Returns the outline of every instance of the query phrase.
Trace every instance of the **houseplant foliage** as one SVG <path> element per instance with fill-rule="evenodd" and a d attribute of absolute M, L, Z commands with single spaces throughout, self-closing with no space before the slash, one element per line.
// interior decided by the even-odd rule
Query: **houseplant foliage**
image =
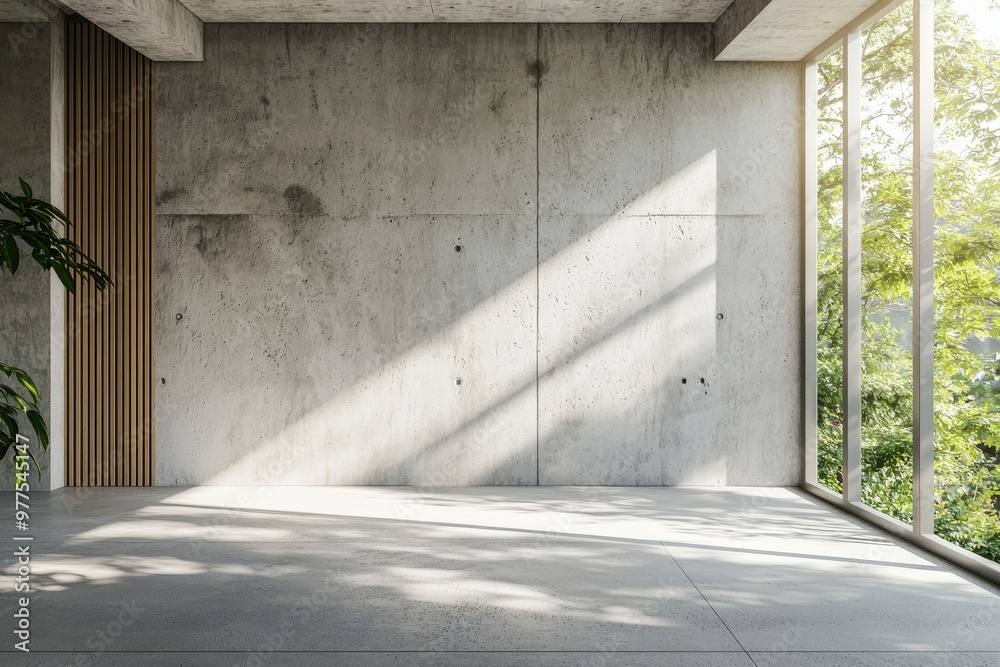
<path fill-rule="evenodd" d="M 0 191 L 0 272 L 16 273 L 21 265 L 22 252 L 27 251 L 27 255 L 44 269 L 53 271 L 68 291 L 75 293 L 78 282 L 92 281 L 97 290 L 103 290 L 111 283 L 110 276 L 73 241 L 61 235 L 56 225 L 68 227 L 72 224 L 62 211 L 49 203 L 33 197 L 32 189 L 23 179 L 19 179 L 22 194 Z M 40 409 L 40 395 L 35 383 L 24 370 L 0 362 L 0 462 L 14 449 L 19 433 L 19 416 L 24 415 L 34 431 L 36 441 L 45 450 L 48 446 L 48 433 Z"/>
<path fill-rule="evenodd" d="M 981 39 L 972 20 L 961 13 L 955 0 L 935 1 L 935 312 L 934 377 L 935 429 L 935 534 L 1000 563 L 1000 352 L 1000 184 L 1000 72 L 999 46 Z M 905 3 L 863 34 L 862 225 L 862 502 L 906 522 L 912 521 L 912 359 L 910 333 L 912 274 L 911 220 L 913 135 L 912 62 L 912 4 Z M 818 396 L 819 480 L 832 489 L 841 490 L 842 384 L 842 171 L 842 55 L 837 51 L 819 65 L 819 117 Z"/>

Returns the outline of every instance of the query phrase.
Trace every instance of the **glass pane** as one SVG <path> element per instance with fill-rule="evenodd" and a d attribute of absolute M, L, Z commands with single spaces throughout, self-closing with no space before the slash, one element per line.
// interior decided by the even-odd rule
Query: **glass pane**
<path fill-rule="evenodd" d="M 843 176 L 843 49 L 839 49 L 817 64 L 818 97 L 817 122 L 818 217 L 817 298 L 817 388 L 818 397 L 817 428 L 818 465 L 817 478 L 819 483 L 837 492 L 842 491 L 842 427 L 843 419 L 842 398 L 843 376 L 842 354 L 843 334 L 842 284 Z"/>
<path fill-rule="evenodd" d="M 998 473 L 998 449 L 1000 442 L 1000 281 L 997 276 L 1000 265 L 1000 128 L 997 101 L 1000 97 L 1000 13 L 994 0 L 939 0 L 935 1 L 936 100 L 935 157 L 935 420 L 936 534 L 1000 563 L 1000 477 Z"/>
<path fill-rule="evenodd" d="M 912 522 L 912 403 L 912 226 L 913 114 L 912 3 L 904 3 L 862 33 L 861 153 L 862 157 L 862 421 L 862 502 L 904 522 Z"/>

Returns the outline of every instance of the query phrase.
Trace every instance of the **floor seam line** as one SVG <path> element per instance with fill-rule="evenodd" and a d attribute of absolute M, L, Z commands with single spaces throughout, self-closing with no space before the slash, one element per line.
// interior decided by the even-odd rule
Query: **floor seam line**
<path fill-rule="evenodd" d="M 732 630 L 686 571 L 681 565 L 662 541 L 659 544 L 671 559 L 675 565 L 698 593 L 730 634 L 733 639 L 754 666 L 758 667 L 757 663 L 740 641 Z"/>
<path fill-rule="evenodd" d="M 513 649 L 497 650 L 483 649 L 479 650 L 441 649 L 386 649 L 382 650 L 350 649 L 304 649 L 293 649 L 285 650 L 275 649 L 274 653 L 331 653 L 354 654 L 399 653 L 405 654 L 434 653 L 479 654 L 519 654 L 523 653 L 540 654 L 603 654 L 607 652 L 597 649 L 585 650 L 579 649 L 568 650 L 556 649 Z M 146 654 L 169 653 L 203 653 L 242 654 L 253 651 L 250 649 L 199 649 L 111 650 L 33 649 L 33 653 L 107 653 L 128 654 L 139 653 Z M 737 654 L 745 651 L 650 650 L 616 651 L 621 654 Z M 17 654 L 16 650 L 3 649 L 0 654 L 10 653 Z"/>

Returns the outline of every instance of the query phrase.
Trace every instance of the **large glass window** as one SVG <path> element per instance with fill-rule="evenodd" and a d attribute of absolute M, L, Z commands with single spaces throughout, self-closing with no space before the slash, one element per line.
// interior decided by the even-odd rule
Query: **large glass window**
<path fill-rule="evenodd" d="M 815 232 L 815 293 L 807 279 L 806 301 L 816 300 L 815 321 L 811 309 L 806 312 L 808 331 L 816 330 L 816 358 L 807 360 L 811 380 L 815 378 L 815 424 L 808 423 L 807 460 L 816 462 L 815 480 L 867 516 L 862 504 L 908 524 L 918 542 L 931 533 L 1000 564 L 1000 102 L 1000 0 L 911 0 L 888 8 L 878 19 L 850 26 L 839 48 L 807 67 L 807 82 L 817 87 L 808 125 L 815 134 L 815 184 L 807 182 L 807 201 L 816 203 L 807 216 L 809 239 Z M 851 482 L 845 491 L 845 453 Z M 926 272 L 933 254 L 933 285 Z M 857 493 L 858 460 L 860 464 L 860 506 Z M 852 269 L 844 273 L 845 252 Z M 860 255 L 860 279 L 854 260 Z M 927 397 L 933 387 L 933 410 Z M 933 477 L 929 470 L 933 443 Z M 844 293 L 851 310 L 844 312 Z"/>
<path fill-rule="evenodd" d="M 912 336 L 912 298 L 913 92 L 913 5 L 905 3 L 862 32 L 861 127 L 861 265 L 862 285 L 861 422 L 862 502 L 907 523 L 912 520 L 913 441 Z"/>
<path fill-rule="evenodd" d="M 1000 149 L 1000 105 L 1000 10 L 992 0 L 936 0 L 935 5 L 935 276 L 935 348 L 934 371 L 936 534 L 1000 563 L 1000 365 Z"/>
<path fill-rule="evenodd" d="M 842 247 L 843 225 L 843 49 L 839 48 L 817 64 L 817 291 L 817 443 L 818 465 L 817 478 L 819 483 L 837 492 L 842 491 L 843 379 L 842 349 L 843 341 L 843 258 Z"/>

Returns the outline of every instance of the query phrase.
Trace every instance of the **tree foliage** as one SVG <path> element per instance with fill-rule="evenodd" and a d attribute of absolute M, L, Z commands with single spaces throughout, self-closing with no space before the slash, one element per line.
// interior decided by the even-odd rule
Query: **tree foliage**
<path fill-rule="evenodd" d="M 996 46 L 979 38 L 973 21 L 959 11 L 954 0 L 938 0 L 935 5 L 935 334 L 934 357 L 935 428 L 935 530 L 941 537 L 1000 562 L 1000 348 L 996 326 L 1000 321 L 1000 108 L 1000 54 Z M 863 33 L 862 232 L 862 430 L 863 502 L 903 521 L 912 521 L 912 356 L 911 352 L 913 120 L 912 5 L 905 3 Z M 838 51 L 819 64 L 819 290 L 818 299 L 819 479 L 837 491 L 842 485 L 842 251 L 842 54 Z"/>

